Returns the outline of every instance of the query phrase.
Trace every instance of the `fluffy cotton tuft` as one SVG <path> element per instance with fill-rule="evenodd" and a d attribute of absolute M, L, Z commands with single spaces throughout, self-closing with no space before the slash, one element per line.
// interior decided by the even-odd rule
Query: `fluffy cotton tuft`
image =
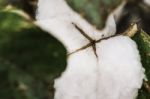
<path fill-rule="evenodd" d="M 141 64 L 140 59 L 139 53 L 137 49 L 136 44 L 129 38 L 125 36 L 116 36 L 96 43 L 96 51 L 97 57 L 91 45 L 90 46 L 68 56 L 68 64 L 66 69 L 64 73 L 57 80 L 56 78 L 54 86 L 55 88 L 55 95 L 54 99 L 135 99 L 138 93 L 138 89 L 141 88 L 142 82 L 145 77 L 144 74 L 144 70 Z M 90 43 L 80 32 L 80 31 L 76 29 L 72 23 L 77 25 L 90 37 L 95 40 L 98 40 L 104 37 L 108 37 L 115 34 L 116 30 L 116 22 L 122 10 L 125 3 L 124 3 L 108 16 L 106 23 L 106 27 L 101 31 L 97 30 L 75 12 L 68 6 L 64 0 L 39 0 L 38 5 L 37 24 L 49 32 L 58 39 L 66 46 L 68 53 L 73 52 L 82 47 Z"/>
<path fill-rule="evenodd" d="M 101 42 L 96 44 L 97 54 L 98 54 L 98 58 L 97 60 L 95 56 L 92 48 L 91 47 L 78 52 L 70 56 L 68 60 L 68 67 L 66 71 L 64 72 L 62 76 L 55 81 L 55 87 L 56 91 L 55 95 L 55 99 L 135 99 L 138 93 L 138 89 L 140 89 L 142 84 L 143 79 L 145 78 L 144 74 L 144 70 L 141 65 L 139 53 L 137 49 L 136 45 L 130 38 L 123 36 L 117 36 Z"/>
<path fill-rule="evenodd" d="M 98 62 L 99 66 L 99 83 L 98 95 L 99 95 L 97 99 L 135 99 L 138 93 L 138 89 L 140 89 L 144 78 L 144 70 L 141 64 L 140 59 L 139 53 L 137 49 L 137 47 L 134 41 L 132 41 L 129 37 L 123 36 L 116 36 L 118 37 L 114 37 L 107 40 L 102 41 L 102 42 L 97 44 L 97 52 L 99 57 Z"/>

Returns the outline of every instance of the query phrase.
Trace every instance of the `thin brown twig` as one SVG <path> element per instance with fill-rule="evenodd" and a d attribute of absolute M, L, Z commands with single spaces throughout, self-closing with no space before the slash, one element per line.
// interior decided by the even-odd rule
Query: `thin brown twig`
<path fill-rule="evenodd" d="M 74 23 L 72 23 L 78 31 L 80 31 L 81 34 L 91 42 L 94 40 L 89 36 L 80 28 Z"/>
<path fill-rule="evenodd" d="M 70 56 L 70 55 L 80 51 L 89 47 L 92 46 L 92 43 L 90 43 L 78 49 L 77 50 L 72 52 L 67 55 Z"/>
<path fill-rule="evenodd" d="M 106 40 L 112 37 L 119 36 L 119 35 L 123 35 L 131 37 L 133 37 L 138 30 L 137 25 L 138 24 L 132 24 L 124 33 L 118 34 L 113 35 L 108 37 L 102 38 L 98 40 L 94 40 L 87 35 L 83 30 L 79 28 L 76 24 L 72 23 L 81 33 L 83 36 L 87 38 L 90 42 L 90 43 L 80 48 L 75 51 L 72 52 L 68 54 L 68 56 L 72 54 L 87 48 L 91 46 L 92 46 L 93 50 L 96 52 L 94 52 L 97 58 L 96 49 L 97 48 L 93 46 L 95 43 L 98 43 L 102 41 L 102 40 Z"/>

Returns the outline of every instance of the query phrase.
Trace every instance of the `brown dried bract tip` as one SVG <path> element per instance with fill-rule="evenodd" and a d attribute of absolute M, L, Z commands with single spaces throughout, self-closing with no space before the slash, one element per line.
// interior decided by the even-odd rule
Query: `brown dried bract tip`
<path fill-rule="evenodd" d="M 138 28 L 137 24 L 131 24 L 131 26 L 122 34 L 130 37 L 132 37 L 137 33 L 138 29 Z"/>
<path fill-rule="evenodd" d="M 150 93 L 150 86 L 148 82 L 144 80 L 143 83 L 144 87 L 146 88 L 149 93 Z"/>

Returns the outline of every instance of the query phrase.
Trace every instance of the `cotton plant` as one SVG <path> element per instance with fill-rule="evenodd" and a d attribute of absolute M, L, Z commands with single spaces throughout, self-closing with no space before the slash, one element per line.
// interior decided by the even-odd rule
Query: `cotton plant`
<path fill-rule="evenodd" d="M 127 2 L 124 2 L 111 13 L 110 14 L 107 19 L 105 28 L 101 30 L 97 30 L 95 27 L 90 24 L 83 18 L 77 13 L 70 8 L 64 0 L 38 0 L 37 19 L 37 24 L 45 30 L 46 30 L 63 43 L 67 50 L 68 54 L 67 63 L 67 67 L 65 71 L 61 75 L 59 78 L 55 79 L 54 85 L 55 91 L 54 99 L 136 99 L 137 95 L 138 95 L 138 91 L 141 87 L 144 79 L 146 78 L 144 73 L 145 71 L 142 66 L 138 49 L 136 43 L 127 36 L 123 35 L 116 35 L 116 23 L 119 19 L 122 12 L 124 6 Z M 133 31 L 136 32 L 137 28 L 135 25 Z"/>

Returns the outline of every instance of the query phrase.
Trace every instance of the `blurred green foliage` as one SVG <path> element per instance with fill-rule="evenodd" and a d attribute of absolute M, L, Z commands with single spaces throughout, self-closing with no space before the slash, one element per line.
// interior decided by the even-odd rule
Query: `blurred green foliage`
<path fill-rule="evenodd" d="M 142 30 L 140 32 L 136 34 L 133 38 L 136 42 L 138 46 L 139 52 L 140 50 L 141 60 L 142 64 L 146 71 L 145 70 L 148 81 L 150 81 L 150 36 Z M 148 92 L 144 87 L 139 91 L 139 95 L 138 99 L 150 99 L 150 93 L 148 93 Z"/>
<path fill-rule="evenodd" d="M 32 20 L 28 19 L 21 14 L 19 10 L 13 9 L 6 9 L 0 11 L 0 99 L 52 99 L 54 90 L 53 89 L 53 84 L 54 78 L 58 77 L 65 69 L 66 63 L 66 50 L 63 45 L 49 34 L 40 29 L 40 28 L 32 23 Z"/>
<path fill-rule="evenodd" d="M 8 0 L 0 0 L 0 9 L 4 8 L 8 3 Z"/>
<path fill-rule="evenodd" d="M 149 81 L 150 81 L 150 36 L 142 30 L 141 31 L 141 32 L 136 34 L 134 37 L 134 39 L 136 42 L 140 51 L 141 59 L 143 65 L 146 70 L 146 74 Z"/>
<path fill-rule="evenodd" d="M 102 29 L 104 27 L 106 19 L 107 19 L 108 14 L 116 8 L 123 0 L 67 0 L 68 3 L 74 10 L 78 12 L 84 17 L 91 23 L 97 27 L 98 28 Z"/>

